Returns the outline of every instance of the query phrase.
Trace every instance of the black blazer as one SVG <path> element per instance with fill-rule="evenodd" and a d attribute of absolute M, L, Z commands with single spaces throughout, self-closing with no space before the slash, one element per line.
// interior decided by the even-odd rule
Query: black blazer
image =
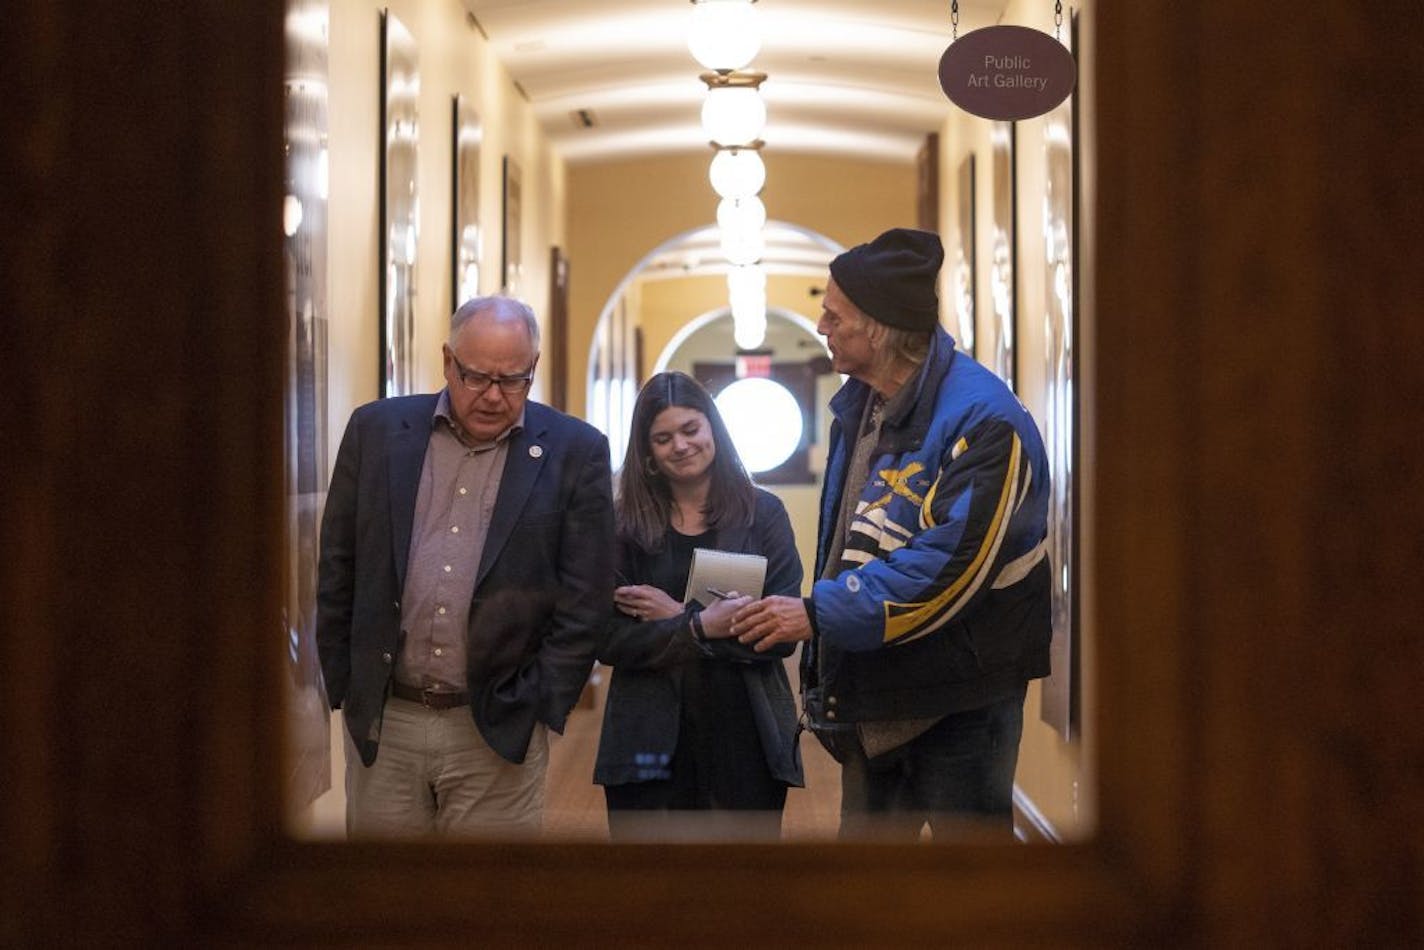
<path fill-rule="evenodd" d="M 781 644 L 761 654 L 733 639 L 711 640 L 701 647 L 690 630 L 691 608 L 670 619 L 641 622 L 614 608 L 599 636 L 598 660 L 612 669 L 594 775 L 597 784 L 616 785 L 640 780 L 646 773 L 646 756 L 670 760 L 678 741 L 681 696 L 674 670 L 702 652 L 743 664 L 742 673 L 770 774 L 787 785 L 803 786 L 804 777 L 797 736 L 797 714 L 783 659 L 795 651 L 795 644 Z M 753 525 L 718 530 L 715 544 L 719 549 L 765 555 L 768 561 L 763 593 L 801 596 L 802 568 L 789 519 L 780 499 L 758 488 Z M 655 558 L 626 541 L 620 547 L 621 570 L 635 583 L 645 574 L 638 565 L 646 559 Z"/>
<path fill-rule="evenodd" d="M 468 678 L 473 719 L 484 738 L 505 760 L 522 763 L 537 721 L 561 733 L 592 668 L 597 628 L 605 622 L 615 574 L 607 554 L 613 543 L 610 460 L 607 438 L 587 424 L 532 401 L 526 404 L 524 429 L 510 437 L 504 470 L 476 581 L 469 619 Z M 382 399 L 353 412 L 340 445 L 322 522 L 316 635 L 330 706 L 344 709 L 348 729 L 365 765 L 376 759 L 384 706 L 401 643 L 400 608 L 419 481 L 438 397 L 434 394 Z"/>

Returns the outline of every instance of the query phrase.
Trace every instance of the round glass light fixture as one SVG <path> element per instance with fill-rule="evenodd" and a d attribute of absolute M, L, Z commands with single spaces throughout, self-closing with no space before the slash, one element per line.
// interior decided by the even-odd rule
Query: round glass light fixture
<path fill-rule="evenodd" d="M 729 301 L 731 314 L 736 327 L 745 324 L 752 326 L 759 324 L 764 334 L 766 324 L 767 306 L 765 297 L 757 295 L 744 295 L 737 298 L 733 298 Z"/>
<path fill-rule="evenodd" d="M 736 233 L 741 234 L 759 231 L 766 225 L 767 215 L 765 205 L 759 197 L 754 195 L 740 199 L 724 198 L 719 202 L 717 210 L 717 220 L 720 230 L 724 233 Z"/>
<path fill-rule="evenodd" d="M 755 350 L 763 345 L 767 328 L 765 318 L 759 321 L 748 318 L 740 321 L 734 321 L 733 335 L 736 346 L 741 350 Z"/>
<path fill-rule="evenodd" d="M 765 299 L 766 277 L 764 269 L 758 264 L 732 267 L 727 274 L 729 299 L 734 303 L 739 299 Z"/>
<path fill-rule="evenodd" d="M 795 397 L 783 386 L 767 378 L 749 377 L 738 380 L 725 388 L 714 400 L 726 424 L 736 449 L 748 471 L 754 473 L 769 471 L 784 463 L 800 444 L 803 428 L 803 415 Z"/>
<path fill-rule="evenodd" d="M 742 85 L 714 85 L 709 89 L 701 110 L 702 129 L 712 141 L 722 146 L 747 145 L 757 140 L 765 128 L 767 117 L 766 106 L 757 87 Z"/>
<path fill-rule="evenodd" d="M 723 198 L 741 199 L 755 196 L 765 184 L 766 168 L 758 150 L 749 148 L 725 148 L 718 150 L 711 163 L 709 177 L 714 191 Z"/>
<path fill-rule="evenodd" d="M 721 235 L 720 247 L 724 257 L 731 264 L 740 266 L 754 264 L 762 258 L 765 252 L 765 242 L 761 230 L 748 233 L 740 233 L 724 231 Z"/>
<path fill-rule="evenodd" d="M 722 72 L 737 70 L 749 64 L 760 49 L 761 37 L 752 0 L 695 0 L 689 31 L 688 48 L 695 59 L 706 68 Z"/>

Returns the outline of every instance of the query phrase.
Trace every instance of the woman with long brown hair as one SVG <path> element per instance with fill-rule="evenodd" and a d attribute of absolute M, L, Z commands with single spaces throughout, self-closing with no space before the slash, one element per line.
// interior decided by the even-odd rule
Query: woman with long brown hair
<path fill-rule="evenodd" d="M 599 661 L 613 668 L 594 779 L 605 787 L 611 836 L 621 840 L 649 832 L 676 834 L 687 829 L 667 822 L 674 813 L 700 812 L 701 825 L 719 818 L 717 834 L 778 835 L 787 787 L 803 785 L 794 703 L 783 661 L 792 648 L 758 653 L 730 638 L 730 617 L 750 599 L 732 596 L 705 607 L 694 598 L 683 604 L 694 549 L 705 548 L 763 555 L 768 560 L 763 593 L 800 595 L 802 571 L 789 520 L 779 499 L 751 483 L 712 398 L 696 380 L 677 371 L 651 377 L 638 395 L 616 501 L 618 586 L 613 617 L 600 638 Z"/>

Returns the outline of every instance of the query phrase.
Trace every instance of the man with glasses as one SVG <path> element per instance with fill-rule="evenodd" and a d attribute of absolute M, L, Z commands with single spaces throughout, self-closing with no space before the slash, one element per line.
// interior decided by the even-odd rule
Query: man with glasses
<path fill-rule="evenodd" d="M 347 830 L 353 836 L 446 833 L 494 835 L 537 833 L 541 826 L 549 728 L 561 732 L 593 665 L 595 628 L 606 616 L 613 591 L 610 456 L 606 437 L 590 426 L 527 398 L 539 353 L 539 327 L 531 308 L 511 298 L 472 298 L 455 312 L 442 354 L 446 387 L 438 394 L 385 398 L 356 409 L 338 451 L 322 525 L 317 636 L 329 701 L 342 710 L 347 733 Z"/>

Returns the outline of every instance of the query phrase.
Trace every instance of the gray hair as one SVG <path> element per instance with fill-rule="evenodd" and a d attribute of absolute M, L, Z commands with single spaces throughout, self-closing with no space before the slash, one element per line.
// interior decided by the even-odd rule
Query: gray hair
<path fill-rule="evenodd" d="M 477 316 L 487 314 L 504 319 L 508 319 L 517 317 L 523 320 L 534 352 L 538 354 L 540 350 L 540 330 L 537 318 L 531 307 L 519 300 L 509 297 L 492 295 L 480 297 L 471 298 L 457 308 L 451 318 L 450 325 L 449 342 L 453 346 L 456 337 L 465 324 Z"/>
<path fill-rule="evenodd" d="M 886 325 L 882 348 L 892 360 L 900 361 L 917 367 L 927 359 L 933 332 L 925 330 L 912 330 Z"/>
<path fill-rule="evenodd" d="M 873 328 L 875 332 L 872 336 L 873 353 L 872 364 L 879 371 L 885 371 L 901 365 L 914 369 L 918 368 L 928 357 L 933 331 L 911 330 L 880 322 L 862 311 L 860 316 L 865 320 L 867 328 Z"/>

